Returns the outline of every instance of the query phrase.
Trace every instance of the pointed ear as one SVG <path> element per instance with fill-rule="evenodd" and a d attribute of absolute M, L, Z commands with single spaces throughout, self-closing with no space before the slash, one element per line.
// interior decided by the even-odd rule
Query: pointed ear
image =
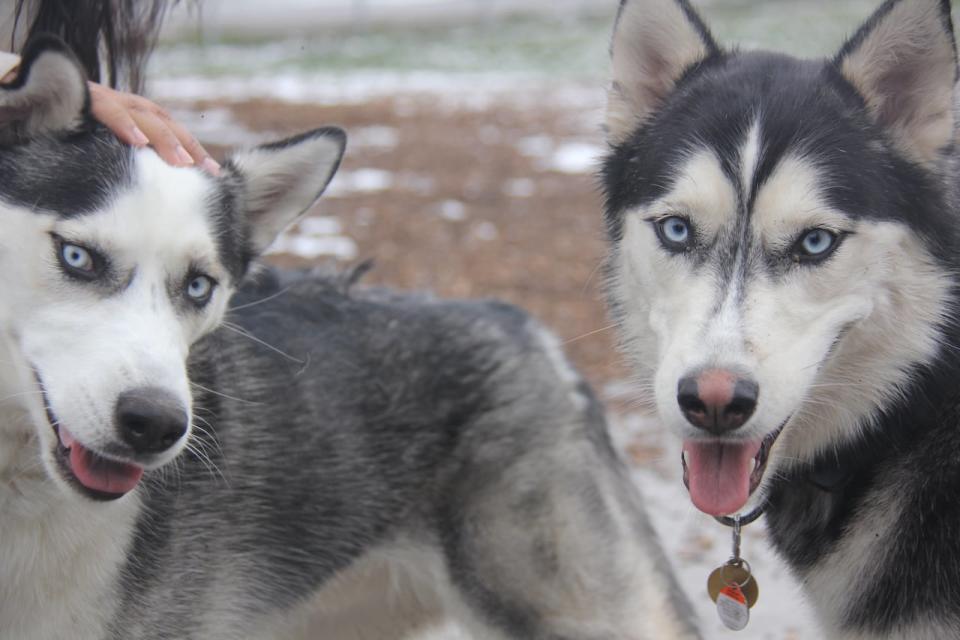
<path fill-rule="evenodd" d="M 233 155 L 226 164 L 227 170 L 239 176 L 243 184 L 243 196 L 249 230 L 249 246 L 256 255 L 262 254 L 274 240 L 278 234 L 308 211 L 317 201 L 336 172 L 346 146 L 346 133 L 339 128 L 328 127 L 307 132 L 285 140 L 253 148 Z"/>
<path fill-rule="evenodd" d="M 645 120 L 658 109 L 673 90 L 677 82 L 690 67 L 719 52 L 708 29 L 686 0 L 621 0 L 611 43 L 612 71 L 612 83 L 608 93 L 606 124 L 609 141 L 614 144 L 622 142 Z"/>
<path fill-rule="evenodd" d="M 84 71 L 68 47 L 57 37 L 42 35 L 31 39 L 24 51 L 17 76 L 12 83 L 0 85 L 0 144 L 10 144 L 24 141 L 36 136 L 74 130 L 86 121 L 89 110 L 89 95 Z"/>
<path fill-rule="evenodd" d="M 873 120 L 889 132 L 901 149 L 915 159 L 924 163 L 936 162 L 941 150 L 952 142 L 954 129 L 953 90 L 957 77 L 956 50 L 948 0 L 888 0 L 845 45 L 835 59 L 835 65 L 862 97 Z"/>

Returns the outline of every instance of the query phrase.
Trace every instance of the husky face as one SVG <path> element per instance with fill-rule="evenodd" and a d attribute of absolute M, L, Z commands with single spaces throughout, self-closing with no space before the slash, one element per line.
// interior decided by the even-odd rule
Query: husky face
<path fill-rule="evenodd" d="M 645 400 L 682 440 L 685 477 L 694 505 L 713 516 L 741 511 L 783 464 L 810 460 L 869 428 L 872 418 L 903 394 L 913 372 L 937 355 L 952 300 L 952 221 L 944 174 L 954 129 L 952 96 L 956 67 L 949 3 L 936 0 L 888 1 L 830 62 L 803 61 L 779 54 L 722 52 L 692 8 L 684 0 L 623 0 L 612 45 L 614 81 L 610 93 L 607 121 L 611 150 L 604 167 L 608 227 L 613 246 L 608 264 L 610 297 Z"/>
<path fill-rule="evenodd" d="M 0 167 L 6 177 L 0 189 L 0 284 L 4 293 L 0 321 L 7 390 L 19 398 L 29 426 L 4 418 L 0 431 L 23 429 L 38 443 L 47 475 L 72 491 L 103 500 L 121 497 L 135 488 L 144 472 L 169 463 L 187 444 L 193 424 L 186 360 L 192 344 L 219 325 L 231 294 L 256 255 L 266 248 L 278 232 L 306 211 L 320 195 L 339 164 L 346 138 L 339 129 L 323 129 L 236 155 L 226 163 L 222 178 L 213 178 L 198 170 L 169 167 L 150 150 L 131 151 L 110 134 L 87 123 L 85 82 L 77 64 L 56 40 L 35 42 L 26 55 L 20 81 L 0 96 L 0 123 L 9 115 L 0 138 Z"/>

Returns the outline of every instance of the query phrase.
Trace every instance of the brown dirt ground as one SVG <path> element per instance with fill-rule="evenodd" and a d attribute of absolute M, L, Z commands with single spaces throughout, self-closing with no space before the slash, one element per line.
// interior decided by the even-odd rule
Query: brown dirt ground
<path fill-rule="evenodd" d="M 568 110 L 544 108 L 536 113 L 499 103 L 479 110 L 448 109 L 431 98 L 407 96 L 339 106 L 298 105 L 262 100 L 228 104 L 207 102 L 190 105 L 191 109 L 229 108 L 237 121 L 253 131 L 291 133 L 324 124 L 338 124 L 349 130 L 372 126 L 389 126 L 399 134 L 398 144 L 386 148 L 362 147 L 349 149 L 341 170 L 377 168 L 399 175 L 427 176 L 433 183 L 429 189 L 401 182 L 382 192 L 348 194 L 324 199 L 317 210 L 342 222 L 344 233 L 358 242 L 360 260 L 373 257 L 376 266 L 365 282 L 417 290 L 429 290 L 448 297 L 496 297 L 524 307 L 556 331 L 574 361 L 595 385 L 625 377 L 603 305 L 601 263 L 604 247 L 600 194 L 594 176 L 564 174 L 538 167 L 536 159 L 523 155 L 514 144 L 523 137 L 544 135 L 558 139 L 589 136 L 599 143 L 600 132 L 584 131 L 583 118 L 572 118 Z M 536 187 L 531 197 L 510 197 L 504 193 L 505 183 L 520 178 L 530 179 Z M 439 214 L 440 202 L 454 199 L 466 205 L 464 220 L 448 220 Z M 283 254 L 271 260 L 285 266 L 310 266 L 308 260 Z M 498 233 L 490 239 L 490 223 Z M 216 156 L 224 150 L 211 147 Z"/>

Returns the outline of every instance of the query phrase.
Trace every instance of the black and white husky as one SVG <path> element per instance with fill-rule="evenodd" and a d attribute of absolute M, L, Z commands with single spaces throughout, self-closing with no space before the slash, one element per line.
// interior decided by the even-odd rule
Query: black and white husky
<path fill-rule="evenodd" d="M 315 201 L 337 168 L 345 144 L 344 132 L 330 127 L 233 155 L 219 180 L 196 170 L 171 168 L 149 150 L 133 151 L 89 122 L 83 73 L 57 40 L 37 41 L 25 55 L 20 79 L 0 92 L 0 638 L 4 640 L 204 639 L 400 639 L 438 615 L 453 615 L 478 638 L 616 640 L 694 636 L 689 613 L 645 520 L 638 495 L 612 451 L 601 409 L 550 335 L 515 308 L 493 303 L 446 302 L 381 293 L 353 293 L 338 279 L 262 282 L 227 304 L 257 254 Z"/>
<path fill-rule="evenodd" d="M 623 0 L 612 41 L 613 80 L 606 119 L 611 148 L 603 170 L 611 251 L 609 266 L 611 300 L 643 395 L 664 425 L 682 438 L 684 475 L 693 505 L 711 515 L 742 513 L 764 504 L 773 541 L 805 586 L 828 637 L 845 639 L 900 638 L 935 640 L 960 637 L 960 381 L 957 288 L 959 214 L 952 198 L 957 66 L 949 3 L 945 0 L 895 0 L 885 3 L 832 59 L 808 61 L 773 53 L 721 49 L 687 0 Z"/>

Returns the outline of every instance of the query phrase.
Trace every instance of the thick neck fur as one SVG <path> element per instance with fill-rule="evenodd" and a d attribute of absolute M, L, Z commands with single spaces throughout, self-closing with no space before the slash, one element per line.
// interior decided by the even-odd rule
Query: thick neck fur
<path fill-rule="evenodd" d="M 136 512 L 136 495 L 108 504 L 94 505 L 56 485 L 42 466 L 33 424 L 24 400 L 32 398 L 4 341 L 0 343 L 0 362 L 7 363 L 0 372 L 0 539 L 0 638 L 16 638 L 20 640 L 54 640 L 68 637 L 80 640 L 104 638 L 104 625 L 113 611 L 115 577 L 124 558 L 132 522 Z"/>
<path fill-rule="evenodd" d="M 955 353 L 960 330 L 949 327 L 939 360 L 916 374 L 916 381 L 901 403 L 885 412 L 861 440 L 820 457 L 814 464 L 800 467 L 781 479 L 772 490 L 766 517 L 774 543 L 806 585 L 830 637 L 857 637 L 853 630 L 867 630 L 879 637 L 927 638 L 920 629 L 930 625 L 930 638 L 941 637 L 944 629 L 956 631 L 948 637 L 960 636 L 960 598 L 955 577 L 960 574 L 960 511 L 955 500 L 960 488 L 960 388 L 960 364 Z"/>

